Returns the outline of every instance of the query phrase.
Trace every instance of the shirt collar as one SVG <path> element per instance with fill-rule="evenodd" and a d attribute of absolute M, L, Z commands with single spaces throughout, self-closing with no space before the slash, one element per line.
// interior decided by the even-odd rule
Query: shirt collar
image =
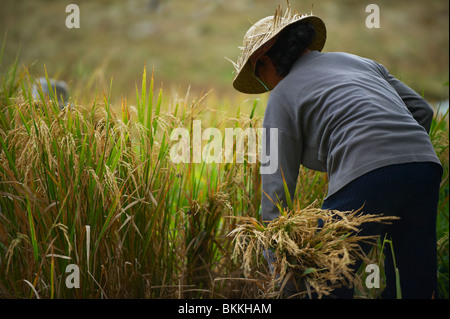
<path fill-rule="evenodd" d="M 291 71 L 298 68 L 307 63 L 313 59 L 321 55 L 321 52 L 317 51 L 312 51 L 307 53 L 302 56 L 295 62 L 291 68 Z"/>

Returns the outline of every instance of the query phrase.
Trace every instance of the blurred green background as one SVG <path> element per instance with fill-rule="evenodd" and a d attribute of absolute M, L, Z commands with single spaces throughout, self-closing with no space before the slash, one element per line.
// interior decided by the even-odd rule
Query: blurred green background
<path fill-rule="evenodd" d="M 144 64 L 150 72 L 154 66 L 156 83 L 164 82 L 164 88 L 184 95 L 189 85 L 195 94 L 212 89 L 217 99 L 238 100 L 256 96 L 245 96 L 234 91 L 231 84 L 233 77 L 233 66 L 225 57 L 236 60 L 243 36 L 252 23 L 267 15 L 272 15 L 277 5 L 287 6 L 285 0 L 97 0 L 93 1 L 29 0 L 1 0 L 0 19 L 0 37 L 6 37 L 6 45 L 0 72 L 5 72 L 19 51 L 19 63 L 28 67 L 32 76 L 44 76 L 44 64 L 50 77 L 66 81 L 77 100 L 85 102 L 104 90 L 108 92 L 111 76 L 113 80 L 112 100 L 119 104 L 122 97 L 132 101 L 135 96 L 135 84 L 140 82 Z M 448 101 L 449 55 L 449 2 L 445 0 L 395 0 L 370 1 L 354 0 L 290 0 L 291 7 L 301 13 L 313 13 L 323 18 L 328 28 L 328 39 L 323 52 L 343 51 L 374 59 L 387 67 L 394 75 L 421 94 L 430 102 Z M 80 29 L 66 29 L 66 6 L 71 3 L 78 4 L 80 9 Z M 380 7 L 380 29 L 370 29 L 366 28 L 366 6 L 372 3 Z"/>

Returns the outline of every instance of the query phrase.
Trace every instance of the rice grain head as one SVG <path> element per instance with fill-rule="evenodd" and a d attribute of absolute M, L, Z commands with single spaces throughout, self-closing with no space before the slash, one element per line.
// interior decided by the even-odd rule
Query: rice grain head
<path fill-rule="evenodd" d="M 375 243 L 376 236 L 359 236 L 360 226 L 365 223 L 387 223 L 398 218 L 379 215 L 365 214 L 360 210 L 345 212 L 315 208 L 312 205 L 302 210 L 295 210 L 291 212 L 282 212 L 278 218 L 265 225 L 250 217 L 237 217 L 241 223 L 228 235 L 233 237 L 235 242 L 234 251 L 235 258 L 241 255 L 245 277 L 252 277 L 252 265 L 263 250 L 273 250 L 276 261 L 273 265 L 273 270 L 269 289 L 271 297 L 279 297 L 283 294 L 279 288 L 288 276 L 292 276 L 299 282 L 304 282 L 302 289 L 306 289 L 306 285 L 311 286 L 319 298 L 330 293 L 338 285 L 351 286 L 357 283 L 350 267 L 359 259 L 367 261 L 366 257 L 360 248 L 360 243 L 365 242 Z M 318 226 L 318 219 L 323 219 L 323 227 Z M 306 296 L 306 290 L 301 292 Z"/>

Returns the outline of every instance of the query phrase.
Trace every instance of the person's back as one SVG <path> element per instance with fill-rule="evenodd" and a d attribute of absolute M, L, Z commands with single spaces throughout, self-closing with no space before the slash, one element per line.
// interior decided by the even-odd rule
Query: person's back
<path fill-rule="evenodd" d="M 321 53 L 313 51 L 302 56 L 292 67 L 291 71 L 271 92 L 264 118 L 264 127 L 275 127 L 288 133 L 304 146 L 293 148 L 301 159 L 301 163 L 306 167 L 327 172 L 330 180 L 328 196 L 332 195 L 352 180 L 370 171 L 384 166 L 414 161 L 428 161 L 439 163 L 432 146 L 427 132 L 430 126 L 433 113 L 432 109 L 420 96 L 391 76 L 383 66 L 371 60 L 345 53 Z M 415 119 L 411 110 L 416 110 Z"/>

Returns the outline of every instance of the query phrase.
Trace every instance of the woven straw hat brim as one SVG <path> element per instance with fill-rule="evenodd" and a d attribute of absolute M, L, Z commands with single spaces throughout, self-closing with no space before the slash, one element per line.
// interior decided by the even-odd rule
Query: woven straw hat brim
<path fill-rule="evenodd" d="M 243 65 L 237 73 L 233 81 L 233 87 L 237 90 L 244 93 L 253 94 L 264 93 L 268 90 L 260 83 L 256 77 L 254 67 L 257 59 L 270 49 L 276 41 L 279 35 L 284 31 L 286 27 L 299 23 L 309 23 L 316 29 L 316 35 L 312 43 L 308 49 L 314 51 L 321 51 L 325 45 L 326 39 L 326 27 L 323 21 L 317 16 L 310 15 L 299 19 L 282 27 L 279 31 L 273 34 L 270 38 L 255 49 L 247 58 Z"/>

